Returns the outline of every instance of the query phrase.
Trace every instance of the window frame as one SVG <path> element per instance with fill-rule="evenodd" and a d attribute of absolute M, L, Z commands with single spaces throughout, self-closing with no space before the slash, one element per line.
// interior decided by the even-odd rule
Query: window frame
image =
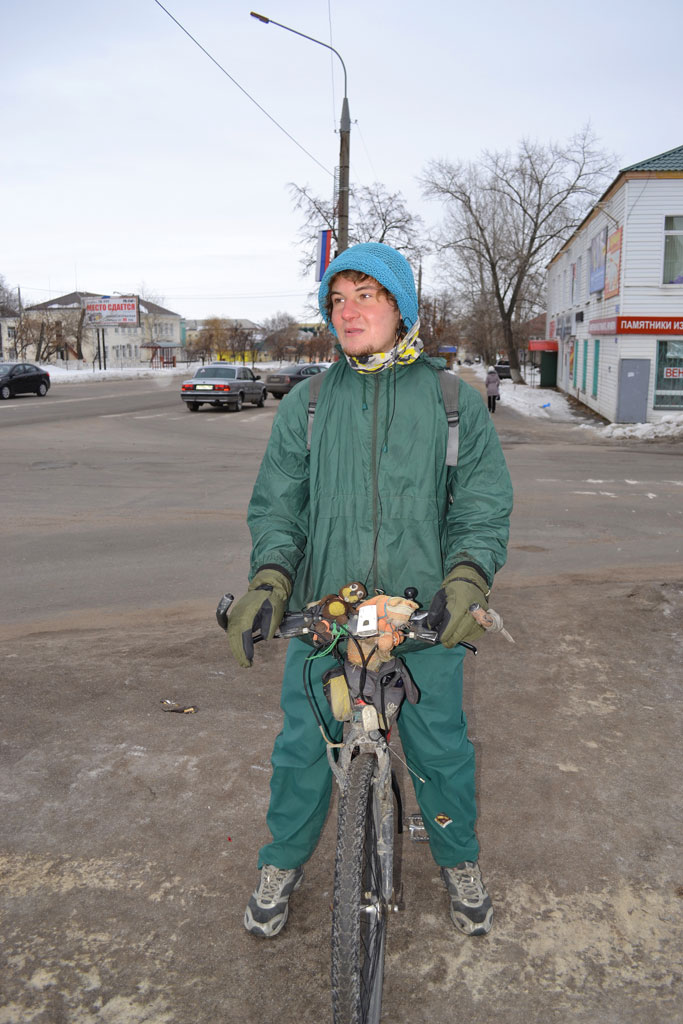
<path fill-rule="evenodd" d="M 682 262 L 679 275 L 682 279 L 679 281 L 666 282 L 664 279 L 667 254 L 666 253 L 666 243 L 668 237 L 680 237 L 683 242 L 683 228 L 679 229 L 666 229 L 666 223 L 668 219 L 674 220 L 679 219 L 683 222 L 683 213 L 677 213 L 675 214 L 665 214 L 663 222 L 663 241 L 662 252 L 661 283 L 662 287 L 682 287 L 683 285 L 683 262 Z"/>

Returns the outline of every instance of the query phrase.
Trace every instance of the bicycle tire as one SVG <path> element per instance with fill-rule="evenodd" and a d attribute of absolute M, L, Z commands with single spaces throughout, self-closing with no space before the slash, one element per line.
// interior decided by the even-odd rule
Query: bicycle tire
<path fill-rule="evenodd" d="M 334 1024 L 379 1024 L 381 1007 L 388 907 L 383 895 L 381 864 L 377 848 L 376 821 L 372 780 L 377 761 L 371 753 L 358 754 L 351 762 L 346 788 L 340 800 L 335 872 L 332 935 L 332 996 Z"/>

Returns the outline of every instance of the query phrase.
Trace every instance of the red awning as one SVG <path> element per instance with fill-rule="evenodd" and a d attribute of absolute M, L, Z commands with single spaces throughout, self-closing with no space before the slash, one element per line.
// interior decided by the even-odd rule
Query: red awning
<path fill-rule="evenodd" d="M 528 347 L 530 351 L 558 351 L 558 341 L 549 339 L 547 340 L 529 340 Z"/>

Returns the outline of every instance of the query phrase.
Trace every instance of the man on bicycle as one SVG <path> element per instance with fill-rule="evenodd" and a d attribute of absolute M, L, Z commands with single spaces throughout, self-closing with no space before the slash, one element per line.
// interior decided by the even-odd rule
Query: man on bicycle
<path fill-rule="evenodd" d="M 416 587 L 442 643 L 430 648 L 408 640 L 400 652 L 421 692 L 420 702 L 402 706 L 398 729 L 409 767 L 426 782 L 415 781 L 416 795 L 433 852 L 450 896 L 450 915 L 457 929 L 471 936 L 489 932 L 494 912 L 478 866 L 474 753 L 462 707 L 464 641 L 474 641 L 483 631 L 468 611 L 473 603 L 485 608 L 493 577 L 505 562 L 512 500 L 511 482 L 498 438 L 479 393 L 460 381 L 458 466 L 447 465 L 449 430 L 439 378 L 444 362 L 426 356 L 418 336 L 418 305 L 412 270 L 402 254 L 382 243 L 365 243 L 346 250 L 331 263 L 318 289 L 320 312 L 340 343 L 342 357 L 323 376 L 309 440 L 309 390 L 306 381 L 282 398 L 247 513 L 253 542 L 249 588 L 231 612 L 228 635 L 231 649 L 243 668 L 253 663 L 253 629 L 271 639 L 289 605 L 294 611 L 356 579 L 369 590 L 400 595 L 408 585 Z M 286 925 L 290 894 L 301 885 L 303 866 L 315 849 L 328 810 L 332 781 L 323 738 L 305 696 L 301 675 L 311 647 L 297 638 L 288 646 L 281 701 L 285 721 L 273 749 L 270 807 L 266 818 L 273 839 L 259 851 L 260 884 L 248 902 L 244 926 L 255 935 L 273 937 Z M 326 726 L 338 736 L 339 724 L 330 715 Z"/>

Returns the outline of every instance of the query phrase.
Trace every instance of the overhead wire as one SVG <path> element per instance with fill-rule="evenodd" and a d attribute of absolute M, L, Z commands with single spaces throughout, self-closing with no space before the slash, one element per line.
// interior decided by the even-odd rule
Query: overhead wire
<path fill-rule="evenodd" d="M 169 10 L 158 0 L 153 0 L 168 16 L 189 38 L 249 100 L 303 152 L 328 174 L 333 177 L 333 173 L 315 157 L 300 143 L 229 73 Z"/>

